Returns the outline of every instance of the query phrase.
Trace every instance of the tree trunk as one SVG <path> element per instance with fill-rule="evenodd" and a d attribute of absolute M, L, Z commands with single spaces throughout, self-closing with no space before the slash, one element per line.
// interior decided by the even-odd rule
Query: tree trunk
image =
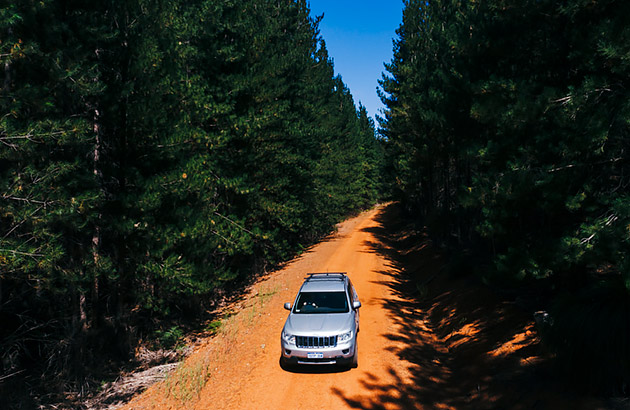
<path fill-rule="evenodd" d="M 12 71 L 11 64 L 9 60 L 7 60 L 4 65 L 4 78 L 3 87 L 2 89 L 3 93 L 7 93 L 10 91 L 11 87 L 12 75 Z M 13 33 L 12 29 L 10 27 L 7 31 L 7 38 L 10 38 Z"/>
<path fill-rule="evenodd" d="M 78 322 L 79 329 L 82 333 L 86 331 L 88 327 L 87 318 L 87 305 L 86 296 L 84 292 L 80 290 L 78 298 L 79 320 L 79 324 Z"/>
<path fill-rule="evenodd" d="M 103 214 L 99 214 L 92 238 L 91 245 L 92 257 L 94 265 L 92 284 L 92 311 L 91 320 L 93 324 L 97 325 L 100 319 L 99 284 L 98 266 L 100 258 L 100 251 L 101 233 L 100 222 Z M 93 154 L 94 155 L 93 164 L 93 173 L 102 188 L 102 172 L 100 168 L 102 142 L 100 118 L 100 112 L 95 108 L 93 118 L 93 131 L 95 135 L 95 142 Z"/>
<path fill-rule="evenodd" d="M 7 94 L 10 90 L 11 82 L 12 75 L 11 77 L 12 72 L 10 63 L 7 60 L 4 65 L 4 75 L 3 92 Z"/>

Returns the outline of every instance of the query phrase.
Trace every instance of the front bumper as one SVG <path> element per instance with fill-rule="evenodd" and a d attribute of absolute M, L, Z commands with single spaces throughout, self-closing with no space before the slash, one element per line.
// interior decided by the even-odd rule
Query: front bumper
<path fill-rule="evenodd" d="M 331 365 L 332 364 L 346 364 L 352 361 L 355 349 L 356 338 L 347 343 L 339 344 L 336 347 L 324 348 L 311 347 L 307 348 L 298 347 L 294 344 L 290 344 L 283 339 L 281 341 L 282 357 L 287 363 L 296 364 Z"/>

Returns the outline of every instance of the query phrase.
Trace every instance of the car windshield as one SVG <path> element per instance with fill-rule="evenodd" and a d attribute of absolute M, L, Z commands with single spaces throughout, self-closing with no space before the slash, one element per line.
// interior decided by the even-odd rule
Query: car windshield
<path fill-rule="evenodd" d="M 347 313 L 349 310 L 345 292 L 303 292 L 299 294 L 293 313 L 302 314 L 333 313 Z"/>

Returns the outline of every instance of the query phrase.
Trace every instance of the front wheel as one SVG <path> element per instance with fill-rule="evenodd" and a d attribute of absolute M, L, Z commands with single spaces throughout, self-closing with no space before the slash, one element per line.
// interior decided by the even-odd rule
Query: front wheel
<path fill-rule="evenodd" d="M 280 367 L 284 370 L 286 371 L 290 371 L 293 367 L 293 363 L 292 363 L 287 359 L 283 356 L 281 356 L 279 361 L 280 363 Z"/>
<path fill-rule="evenodd" d="M 350 363 L 349 367 L 352 368 L 357 368 L 358 366 L 358 342 L 359 341 L 355 340 L 354 351 L 354 353 L 350 361 Z"/>

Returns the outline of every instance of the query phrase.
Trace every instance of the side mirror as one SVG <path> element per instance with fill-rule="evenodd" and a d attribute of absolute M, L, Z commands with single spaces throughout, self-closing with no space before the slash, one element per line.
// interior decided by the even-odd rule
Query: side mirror
<path fill-rule="evenodd" d="M 290 312 L 291 308 L 291 303 L 288 302 L 284 304 L 284 309 L 289 310 Z"/>
<path fill-rule="evenodd" d="M 359 309 L 362 305 L 361 306 L 361 302 L 357 301 L 354 301 L 353 304 L 353 309 Z"/>

